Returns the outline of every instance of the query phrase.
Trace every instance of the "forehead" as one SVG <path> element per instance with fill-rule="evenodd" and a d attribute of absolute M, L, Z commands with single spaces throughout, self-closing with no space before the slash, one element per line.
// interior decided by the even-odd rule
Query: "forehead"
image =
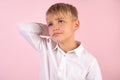
<path fill-rule="evenodd" d="M 53 20 L 66 19 L 70 19 L 70 15 L 69 17 L 66 13 L 58 13 L 56 14 L 47 14 L 46 17 L 46 21 L 49 22 Z"/>

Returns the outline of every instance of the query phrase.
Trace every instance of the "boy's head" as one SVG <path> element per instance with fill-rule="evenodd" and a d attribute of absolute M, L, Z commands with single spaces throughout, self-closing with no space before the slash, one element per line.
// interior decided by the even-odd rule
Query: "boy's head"
<path fill-rule="evenodd" d="M 46 15 L 46 16 L 50 14 L 56 15 L 60 15 L 60 13 L 64 14 L 63 13 L 69 16 L 74 20 L 77 20 L 78 18 L 78 13 L 76 7 L 72 6 L 74 5 L 63 3 L 57 3 L 53 5 L 47 10 Z"/>
<path fill-rule="evenodd" d="M 49 32 L 50 36 L 54 41 L 58 42 L 62 42 L 70 40 L 73 40 L 74 38 L 74 34 L 75 30 L 77 30 L 79 26 L 78 14 L 77 9 L 73 6 L 69 4 L 63 3 L 57 3 L 53 5 L 47 10 L 46 14 L 46 18 L 47 24 L 49 28 Z"/>

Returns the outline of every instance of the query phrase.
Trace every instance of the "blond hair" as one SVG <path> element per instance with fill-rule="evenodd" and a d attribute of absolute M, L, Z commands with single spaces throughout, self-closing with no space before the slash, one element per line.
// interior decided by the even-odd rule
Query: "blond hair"
<path fill-rule="evenodd" d="M 77 20 L 78 18 L 78 13 L 76 7 L 72 6 L 74 5 L 63 3 L 55 3 L 57 4 L 53 4 L 48 10 L 47 9 L 46 16 L 49 14 L 60 15 L 58 14 L 63 13 L 67 14 L 67 15 L 72 17 L 74 19 L 72 20 Z"/>

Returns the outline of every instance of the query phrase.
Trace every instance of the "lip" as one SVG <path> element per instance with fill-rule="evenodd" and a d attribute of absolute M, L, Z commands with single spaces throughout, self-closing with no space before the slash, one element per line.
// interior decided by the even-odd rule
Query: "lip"
<path fill-rule="evenodd" d="M 56 36 L 60 34 L 61 34 L 63 33 L 56 32 L 55 34 L 54 32 L 52 36 Z"/>

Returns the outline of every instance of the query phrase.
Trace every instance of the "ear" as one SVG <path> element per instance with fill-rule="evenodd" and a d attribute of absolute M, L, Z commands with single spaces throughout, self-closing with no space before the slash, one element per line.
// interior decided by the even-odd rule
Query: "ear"
<path fill-rule="evenodd" d="M 75 19 L 74 26 L 74 30 L 75 30 L 79 29 L 80 25 L 80 21 L 77 19 L 76 21 Z"/>

